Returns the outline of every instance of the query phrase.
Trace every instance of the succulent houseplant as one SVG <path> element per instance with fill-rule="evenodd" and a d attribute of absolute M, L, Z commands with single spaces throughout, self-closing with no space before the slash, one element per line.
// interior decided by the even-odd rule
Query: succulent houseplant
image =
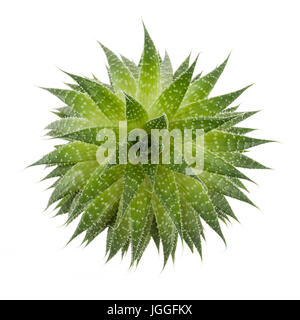
<path fill-rule="evenodd" d="M 174 73 L 168 53 L 162 59 L 146 29 L 144 27 L 144 48 L 138 65 L 123 56 L 118 56 L 101 44 L 108 61 L 109 84 L 103 83 L 94 76 L 90 79 L 65 72 L 74 82 L 68 84 L 68 89 L 45 89 L 60 99 L 66 105 L 53 112 L 60 118 L 47 127 L 49 136 L 67 141 L 57 146 L 55 150 L 43 157 L 32 165 L 45 165 L 53 170 L 43 179 L 56 178 L 48 205 L 57 203 L 58 215 L 66 215 L 66 225 L 78 218 L 78 225 L 71 240 L 84 233 L 83 243 L 88 244 L 107 229 L 106 249 L 109 260 L 120 251 L 124 255 L 130 248 L 132 265 L 139 262 L 147 246 L 152 239 L 157 247 L 162 247 L 165 265 L 171 255 L 174 259 L 177 242 L 181 239 L 192 251 L 196 249 L 201 256 L 201 242 L 204 237 L 204 226 L 209 226 L 225 241 L 220 225 L 221 221 L 225 223 L 231 219 L 237 219 L 228 202 L 227 196 L 254 205 L 244 193 L 246 189 L 242 181 L 252 181 L 237 168 L 263 169 L 267 168 L 246 155 L 247 149 L 270 141 L 248 137 L 252 129 L 237 125 L 257 112 L 238 112 L 238 105 L 231 105 L 248 87 L 223 95 L 210 97 L 210 94 L 226 65 L 228 57 L 222 64 L 206 75 L 194 74 L 197 58 L 191 64 L 189 55 Z M 151 129 L 168 130 L 178 129 L 181 133 L 186 129 L 201 129 L 203 141 L 202 156 L 203 163 L 201 172 L 193 171 L 194 165 L 184 160 L 180 163 L 175 163 L 174 159 L 178 154 L 171 141 L 170 163 L 151 163 L 150 158 L 146 161 L 134 163 L 121 161 L 118 146 L 114 153 L 115 163 L 98 162 L 97 153 L 106 140 L 98 137 L 99 132 L 104 129 L 111 129 L 116 135 L 116 140 L 120 141 L 120 122 L 127 125 L 127 134 L 136 129 L 142 129 L 150 136 Z M 197 146 L 192 136 L 192 149 L 195 153 Z M 128 150 L 135 142 L 127 141 Z M 148 155 L 152 145 L 149 137 Z M 187 169 L 191 170 L 192 174 L 187 174 Z"/>

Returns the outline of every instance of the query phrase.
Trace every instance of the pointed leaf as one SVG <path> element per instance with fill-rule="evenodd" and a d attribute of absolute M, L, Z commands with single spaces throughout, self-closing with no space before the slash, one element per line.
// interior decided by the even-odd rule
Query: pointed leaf
<path fill-rule="evenodd" d="M 135 79 L 137 82 L 138 80 L 139 74 L 139 70 L 137 66 L 133 61 L 128 59 L 122 55 L 121 56 L 121 57 L 123 61 L 127 68 L 128 68 Z"/>
<path fill-rule="evenodd" d="M 56 109 L 53 113 L 57 115 L 61 118 L 76 117 L 83 117 L 71 107 L 67 106 L 64 107 L 61 107 Z"/>
<path fill-rule="evenodd" d="M 157 196 L 154 194 L 152 199 L 152 203 L 154 211 L 157 226 L 160 238 L 161 238 L 163 248 L 164 256 L 164 264 L 165 266 L 171 253 L 173 248 L 174 242 L 176 235 L 176 230 L 175 225 L 174 225 L 172 220 L 162 204 L 159 200 Z"/>
<path fill-rule="evenodd" d="M 75 219 L 91 201 L 93 201 L 96 197 L 107 189 L 122 177 L 124 172 L 124 165 L 116 165 L 108 169 L 104 166 L 99 166 L 93 173 L 90 178 L 87 182 L 78 200 L 76 205 L 71 212 L 67 223 L 69 223 Z"/>
<path fill-rule="evenodd" d="M 219 66 L 211 72 L 194 82 L 193 83 L 189 88 L 186 94 L 182 103 L 182 105 L 188 104 L 196 101 L 201 100 L 207 97 L 215 85 L 217 81 L 222 73 L 227 63 L 229 56 L 228 56 L 224 62 Z"/>
<path fill-rule="evenodd" d="M 216 154 L 209 151 L 210 150 L 205 150 L 204 153 L 204 170 L 210 172 L 220 174 L 226 176 L 239 178 L 243 179 L 250 180 L 250 179 L 232 165 Z"/>
<path fill-rule="evenodd" d="M 153 42 L 144 26 L 144 49 L 141 64 L 139 76 L 138 89 L 137 94 L 137 98 L 142 105 L 147 109 L 158 96 L 161 89 L 160 86 L 160 66 L 158 54 Z"/>
<path fill-rule="evenodd" d="M 125 93 L 126 109 L 126 117 L 129 130 L 131 129 L 129 128 L 138 128 L 142 126 L 148 119 L 148 115 L 146 111 L 140 103 L 133 98 L 126 94 Z"/>
<path fill-rule="evenodd" d="M 148 133 L 150 133 L 152 129 L 159 129 L 159 130 L 163 129 L 167 129 L 168 127 L 168 120 L 166 114 L 164 114 L 156 118 L 150 120 L 145 123 L 144 128 Z"/>
<path fill-rule="evenodd" d="M 151 192 L 149 192 L 149 185 L 145 179 L 135 196 L 130 203 L 128 209 L 130 216 L 131 242 L 132 248 L 132 263 L 136 258 L 139 247 L 141 244 L 140 242 L 142 238 L 147 221 L 147 216 L 149 212 L 148 206 L 151 199 Z"/>
<path fill-rule="evenodd" d="M 208 193 L 211 200 L 216 209 L 221 211 L 226 215 L 231 217 L 238 221 L 228 202 L 224 196 L 222 194 L 209 190 Z"/>
<path fill-rule="evenodd" d="M 200 255 L 201 257 L 202 255 L 201 236 L 201 231 L 200 226 L 198 222 L 198 214 L 193 208 L 184 198 L 182 194 L 181 195 L 181 200 L 182 220 L 184 231 L 185 229 L 190 238 L 197 249 Z"/>
<path fill-rule="evenodd" d="M 249 198 L 233 184 L 230 180 L 223 176 L 216 174 L 203 171 L 199 176 L 200 178 L 210 190 L 239 200 L 250 204 L 254 206 L 255 206 Z"/>
<path fill-rule="evenodd" d="M 189 63 L 191 54 L 188 55 L 188 56 L 182 63 L 175 72 L 174 75 L 174 79 L 178 79 L 177 78 L 182 75 L 182 73 L 186 72 L 187 71 L 189 67 Z"/>
<path fill-rule="evenodd" d="M 98 124 L 105 124 L 109 123 L 109 118 L 106 117 L 92 99 L 87 95 L 83 93 L 76 91 L 62 89 L 44 88 L 45 89 L 57 97 L 69 106 L 73 108 L 76 112 L 80 114 L 84 117 L 90 120 L 94 121 Z"/>
<path fill-rule="evenodd" d="M 84 118 L 78 118 L 68 117 L 70 118 L 66 118 L 58 120 L 53 122 L 45 128 L 52 130 L 47 134 L 53 137 L 58 137 L 66 135 L 74 132 L 93 127 L 97 126 L 95 123 L 88 120 Z"/>
<path fill-rule="evenodd" d="M 182 235 L 182 222 L 181 211 L 178 187 L 175 180 L 174 172 L 164 168 L 163 166 L 159 166 L 155 179 L 154 190 L 158 198 L 163 205 L 166 211 L 167 211 L 176 227 L 179 234 Z"/>
<path fill-rule="evenodd" d="M 213 116 L 223 110 L 228 106 L 244 92 L 249 86 L 248 86 L 240 90 L 219 96 L 214 97 L 201 100 L 200 101 L 191 103 L 184 106 L 179 109 L 175 117 L 178 119 L 193 118 L 204 116 Z"/>
<path fill-rule="evenodd" d="M 223 117 L 222 118 L 212 117 L 202 117 L 186 119 L 174 120 L 170 122 L 170 130 L 174 129 L 178 129 L 182 130 L 187 129 L 202 129 L 205 131 L 203 132 L 208 132 L 212 130 L 220 127 L 224 124 L 228 122 L 236 116 L 228 116 L 227 118 Z"/>
<path fill-rule="evenodd" d="M 243 136 L 215 130 L 217 131 L 212 131 L 205 135 L 204 139 L 205 141 L 205 147 L 213 151 L 219 152 L 223 152 L 245 150 L 252 147 L 262 144 L 267 143 L 273 141 L 246 137 L 248 136 Z"/>
<path fill-rule="evenodd" d="M 70 241 L 89 228 L 96 223 L 106 226 L 109 221 L 111 220 L 114 213 L 110 210 L 120 197 L 122 190 L 122 183 L 121 179 L 120 179 L 103 192 L 93 201 L 89 204 L 84 213 Z"/>
<path fill-rule="evenodd" d="M 149 113 L 150 118 L 158 117 L 164 113 L 167 115 L 168 119 L 171 119 L 176 113 L 189 86 L 193 73 L 197 61 L 197 57 L 196 59 L 189 69 L 185 72 L 173 82 L 168 88 L 164 90 L 151 107 Z"/>
<path fill-rule="evenodd" d="M 122 196 L 120 206 L 120 212 L 121 216 L 124 214 L 131 201 L 135 196 L 140 186 L 144 180 L 145 176 L 145 174 L 143 170 L 141 165 L 133 165 L 129 163 L 126 166 L 124 176 L 124 183 Z"/>
<path fill-rule="evenodd" d="M 91 227 L 87 229 L 85 237 L 83 241 L 83 243 L 87 246 L 88 245 L 100 234 L 109 226 L 111 225 L 113 220 L 114 220 L 117 213 L 118 207 L 118 200 L 116 200 L 106 211 L 105 215 L 100 215 L 100 219 L 95 222 Z"/>
<path fill-rule="evenodd" d="M 205 222 L 222 238 L 225 243 L 225 240 L 220 227 L 217 214 L 211 201 L 206 190 L 201 183 L 190 177 L 180 174 L 176 174 L 176 180 L 179 186 L 180 191 L 183 192 L 185 198 L 192 206 Z"/>
<path fill-rule="evenodd" d="M 54 191 L 51 196 L 49 200 L 48 206 L 53 203 L 65 196 L 81 189 L 84 185 L 92 173 L 99 165 L 97 161 L 88 161 L 84 162 L 81 162 L 73 166 L 59 181 L 56 185 Z"/>
<path fill-rule="evenodd" d="M 57 167 L 53 170 L 46 176 L 41 180 L 44 180 L 55 177 L 59 177 L 65 175 L 67 171 L 69 171 L 72 167 L 72 165 L 62 165 L 64 166 L 59 166 Z"/>
<path fill-rule="evenodd" d="M 227 129 L 241 122 L 257 113 L 259 111 L 250 111 L 252 112 L 248 112 L 236 113 L 236 116 L 231 119 L 230 121 L 225 123 L 219 128 L 220 130 Z"/>
<path fill-rule="evenodd" d="M 59 165 L 67 164 L 71 164 L 79 162 L 92 160 L 96 160 L 97 146 L 81 142 L 74 142 L 61 146 L 60 146 L 54 151 L 46 155 L 38 161 L 31 165 L 52 164 L 61 164 Z"/>
<path fill-rule="evenodd" d="M 71 77 L 84 89 L 100 109 L 103 113 L 109 120 L 114 121 L 125 120 L 125 112 L 124 103 L 112 92 L 107 88 L 98 82 L 94 80 L 92 80 L 68 73 L 67 74 Z"/>
<path fill-rule="evenodd" d="M 165 56 L 160 66 L 161 78 L 161 87 L 163 91 L 165 89 L 172 83 L 173 79 L 173 71 L 171 62 L 167 52 L 165 52 Z"/>
<path fill-rule="evenodd" d="M 243 168 L 254 169 L 269 169 L 269 168 L 250 158 L 241 153 L 237 152 L 221 152 L 217 154 L 228 162 L 235 166 Z"/>
<path fill-rule="evenodd" d="M 102 47 L 106 55 L 109 64 L 111 76 L 114 88 L 117 90 L 125 91 L 125 92 L 134 97 L 135 97 L 137 86 L 136 82 L 133 76 L 129 70 L 117 56 L 110 50 L 100 43 L 99 43 Z"/>

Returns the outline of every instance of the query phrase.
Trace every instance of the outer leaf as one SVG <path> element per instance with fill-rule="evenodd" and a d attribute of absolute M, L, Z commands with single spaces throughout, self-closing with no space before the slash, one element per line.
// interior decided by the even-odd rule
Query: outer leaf
<path fill-rule="evenodd" d="M 53 170 L 46 176 L 41 180 L 44 180 L 55 177 L 59 177 L 65 175 L 67 171 L 72 168 L 72 165 L 67 165 L 63 166 L 59 166 L 57 167 Z"/>
<path fill-rule="evenodd" d="M 164 114 L 156 118 L 150 120 L 145 123 L 144 128 L 147 132 L 151 133 L 151 129 L 167 129 L 168 127 L 168 120 L 166 114 Z"/>
<path fill-rule="evenodd" d="M 56 185 L 56 187 L 49 200 L 48 206 L 53 203 L 65 196 L 81 189 L 84 185 L 92 173 L 99 165 L 97 161 L 88 161 L 86 162 L 81 162 L 73 166 L 59 181 Z"/>
<path fill-rule="evenodd" d="M 233 127 L 226 129 L 221 129 L 224 131 L 239 135 L 244 135 L 251 132 L 255 131 L 256 129 L 249 128 L 237 127 Z"/>
<path fill-rule="evenodd" d="M 248 86 L 240 90 L 227 94 L 198 101 L 184 106 L 179 109 L 176 115 L 176 119 L 194 118 L 202 116 L 213 116 L 225 109 L 228 106 L 244 92 L 249 86 Z"/>
<path fill-rule="evenodd" d="M 156 246 L 158 251 L 159 251 L 160 243 L 160 237 L 159 232 L 157 226 L 156 220 L 154 218 L 151 226 L 151 232 L 150 230 L 151 236 Z M 154 213 L 153 209 L 152 207 L 152 210 Z"/>
<path fill-rule="evenodd" d="M 204 170 L 210 172 L 220 174 L 226 176 L 239 178 L 249 180 L 251 180 L 229 163 L 224 160 L 224 159 L 213 153 L 208 150 L 204 150 Z"/>
<path fill-rule="evenodd" d="M 219 152 L 218 155 L 233 165 L 238 167 L 252 169 L 269 169 L 269 168 L 250 158 L 241 153 L 237 152 Z"/>
<path fill-rule="evenodd" d="M 197 57 L 196 59 L 189 69 L 185 72 L 172 83 L 168 88 L 164 90 L 151 107 L 149 113 L 150 118 L 154 118 L 163 114 L 164 112 L 170 120 L 175 114 L 181 103 L 190 83 L 193 73 L 197 61 Z"/>
<path fill-rule="evenodd" d="M 99 43 L 102 47 L 106 55 L 110 68 L 110 72 L 114 88 L 117 90 L 125 91 L 125 92 L 134 97 L 135 97 L 137 86 L 136 82 L 133 76 L 129 70 L 117 56 L 110 50 L 106 47 L 100 43 Z"/>
<path fill-rule="evenodd" d="M 148 115 L 146 111 L 140 103 L 133 98 L 126 94 L 125 93 L 126 105 L 126 117 L 129 130 L 131 129 L 129 128 L 137 128 L 142 127 L 142 126 L 148 119 Z"/>
<path fill-rule="evenodd" d="M 228 116 L 227 118 L 223 117 L 222 118 L 212 117 L 203 117 L 186 119 L 174 120 L 170 122 L 170 130 L 174 129 L 178 129 L 182 130 L 187 129 L 202 129 L 205 131 L 203 132 L 208 132 L 212 130 L 220 127 L 235 117 L 236 116 Z"/>
<path fill-rule="evenodd" d="M 141 241 L 146 227 L 147 221 L 147 217 L 149 213 L 149 203 L 151 199 L 151 193 L 149 190 L 149 182 L 145 179 L 144 182 L 140 187 L 136 195 L 132 200 L 128 208 L 131 217 L 130 222 L 131 235 L 132 253 L 132 262 L 134 262 L 137 256 L 139 248 L 141 245 Z"/>
<path fill-rule="evenodd" d="M 85 90 L 107 118 L 112 121 L 125 120 L 125 114 L 124 103 L 113 93 L 107 88 L 98 82 L 94 80 L 92 80 L 68 73 L 67 74 L 71 77 Z"/>
<path fill-rule="evenodd" d="M 80 117 L 82 116 L 71 107 L 67 106 L 66 106 L 64 107 L 63 107 L 55 109 L 56 111 L 52 112 L 61 118 L 74 117 Z"/>
<path fill-rule="evenodd" d="M 124 63 L 134 77 L 137 82 L 138 80 L 139 74 L 139 70 L 137 66 L 133 61 L 128 59 L 122 55 L 121 56 L 121 57 Z"/>
<path fill-rule="evenodd" d="M 210 150 L 216 152 L 223 152 L 245 150 L 254 146 L 270 142 L 272 141 L 267 140 L 252 138 L 245 136 L 237 135 L 225 132 L 219 131 L 212 131 L 206 134 L 204 138 L 205 142 L 205 146 Z"/>
<path fill-rule="evenodd" d="M 69 210 L 75 197 L 76 197 L 77 193 L 75 193 L 77 192 L 73 193 L 64 197 L 58 204 L 55 209 L 60 208 L 58 212 L 57 212 L 55 216 L 61 215 L 67 213 Z"/>
<path fill-rule="evenodd" d="M 187 71 L 189 67 L 189 63 L 191 54 L 188 55 L 188 56 L 182 63 L 175 72 L 174 75 L 174 79 L 178 79 L 177 78 L 182 75 L 182 73 L 186 72 Z"/>
<path fill-rule="evenodd" d="M 138 191 L 140 186 L 144 180 L 145 176 L 145 174 L 143 170 L 141 165 L 133 165 L 129 163 L 126 166 L 124 176 L 124 183 L 122 196 L 120 204 L 120 212 L 121 216 L 124 214 L 130 203 L 135 196 Z"/>
<path fill-rule="evenodd" d="M 74 132 L 93 127 L 97 126 L 95 123 L 83 118 L 78 118 L 68 117 L 70 118 L 66 118 L 53 122 L 45 128 L 52 130 L 47 134 L 53 137 L 57 137 L 66 135 Z"/>
<path fill-rule="evenodd" d="M 162 90 L 164 90 L 172 83 L 173 79 L 173 71 L 171 62 L 167 52 L 165 52 L 165 56 L 160 66 L 161 74 L 161 86 Z"/>
<path fill-rule="evenodd" d="M 110 210 L 114 204 L 120 197 L 122 189 L 122 182 L 123 181 L 119 180 L 110 187 L 101 193 L 94 201 L 89 204 L 82 217 L 77 228 L 70 241 L 74 240 L 73 239 L 96 223 L 98 224 L 101 223 L 101 225 L 106 226 L 108 222 L 112 219 L 114 213 Z"/>
<path fill-rule="evenodd" d="M 199 176 L 200 178 L 210 190 L 230 197 L 235 198 L 241 201 L 246 202 L 254 206 L 255 206 L 250 199 L 233 184 L 230 180 L 223 176 L 212 173 L 210 173 L 203 171 Z"/>
<path fill-rule="evenodd" d="M 259 111 L 250 111 L 252 112 L 247 112 L 237 113 L 235 117 L 234 117 L 228 122 L 223 124 L 220 129 L 227 129 L 248 118 L 257 113 Z"/>
<path fill-rule="evenodd" d="M 66 164 L 71 164 L 79 162 L 92 160 L 96 160 L 97 146 L 81 142 L 73 142 L 65 145 L 60 146 L 54 151 L 48 154 L 32 165 L 51 164 L 58 164 L 62 165 Z"/>
<path fill-rule="evenodd" d="M 105 117 L 105 116 L 101 111 L 95 102 L 87 95 L 83 93 L 76 91 L 62 89 L 44 88 L 45 89 L 56 96 L 65 103 L 72 108 L 78 113 L 84 117 L 88 119 L 93 121 L 98 124 L 109 124 L 109 117 Z"/>
<path fill-rule="evenodd" d="M 78 85 L 77 84 L 65 83 L 68 87 L 75 91 L 81 92 L 84 93 L 84 90 Z"/>
<path fill-rule="evenodd" d="M 176 174 L 176 180 L 178 184 L 186 199 L 198 213 L 205 222 L 222 238 L 225 243 L 225 240 L 220 227 L 217 214 L 209 197 L 207 192 L 201 183 L 190 177 L 180 174 Z M 201 177 L 202 180 L 202 174 Z"/>
<path fill-rule="evenodd" d="M 134 258 L 136 261 L 137 266 L 143 254 L 151 239 L 151 229 L 152 223 L 154 219 L 154 214 L 152 209 L 152 205 L 151 205 L 147 208 L 151 208 L 149 213 L 147 215 L 146 221 L 140 241 L 138 249 Z"/>
<path fill-rule="evenodd" d="M 108 260 L 110 260 L 127 242 L 130 236 L 130 215 L 127 211 L 123 216 L 119 215 L 117 219 L 117 223 L 113 229 L 109 246 L 109 253 Z"/>
<path fill-rule="evenodd" d="M 94 200 L 97 196 L 103 192 L 122 177 L 124 172 L 124 165 L 117 165 L 109 168 L 105 168 L 104 166 L 99 166 L 93 173 L 88 181 L 84 187 L 80 196 L 77 200 L 76 204 L 71 212 L 67 223 L 69 223 L 75 219 L 90 202 Z"/>
<path fill-rule="evenodd" d="M 182 235 L 182 222 L 180 202 L 179 196 L 178 187 L 175 180 L 174 172 L 164 168 L 163 166 L 159 166 L 155 179 L 154 190 L 158 198 L 163 205 L 166 211 L 167 211 L 176 227 L 179 234 Z"/>
<path fill-rule="evenodd" d="M 231 217 L 238 221 L 228 202 L 224 196 L 222 194 L 215 192 L 209 190 L 208 194 L 213 204 L 218 211 L 220 211 L 226 215 Z"/>
<path fill-rule="evenodd" d="M 164 264 L 165 266 L 171 253 L 173 248 L 174 243 L 176 236 L 176 230 L 175 225 L 174 225 L 172 220 L 162 204 L 159 200 L 157 196 L 154 194 L 152 199 L 152 203 L 155 215 L 158 230 L 162 243 L 164 255 Z"/>
<path fill-rule="evenodd" d="M 160 66 L 158 54 L 153 42 L 144 25 L 144 33 L 145 37 L 144 42 L 144 49 L 141 63 L 138 86 L 137 98 L 142 105 L 146 108 L 148 108 L 156 98 L 159 94 L 160 90 Z"/>
<path fill-rule="evenodd" d="M 184 230 L 186 230 L 190 238 L 197 249 L 201 257 L 202 255 L 201 236 L 200 238 L 201 231 L 200 226 L 198 222 L 198 215 L 197 213 L 189 203 L 185 201 L 184 197 L 181 194 L 182 218 L 183 226 Z"/>
<path fill-rule="evenodd" d="M 109 226 L 109 228 L 117 213 L 118 207 L 118 200 L 116 200 L 111 207 L 106 210 L 106 214 L 105 215 L 101 215 L 101 218 L 88 229 L 84 238 L 83 242 L 87 243 L 85 244 L 86 246 L 89 244 L 101 233 Z"/>
<path fill-rule="evenodd" d="M 193 83 L 189 88 L 186 94 L 182 103 L 182 105 L 188 104 L 196 101 L 201 100 L 207 97 L 215 85 L 217 81 L 222 73 L 227 63 L 229 56 L 228 56 L 224 62 L 214 70 L 203 77 L 194 82 Z"/>

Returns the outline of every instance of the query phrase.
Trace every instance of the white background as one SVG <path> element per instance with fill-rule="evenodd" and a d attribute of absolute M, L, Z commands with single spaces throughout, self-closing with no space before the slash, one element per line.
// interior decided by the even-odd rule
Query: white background
<path fill-rule="evenodd" d="M 300 298 L 300 230 L 299 193 L 299 121 L 300 117 L 299 82 L 300 63 L 299 20 L 300 2 L 296 0 L 273 1 L 211 1 L 140 0 L 132 1 L 68 1 L 64 0 L 38 1 L 9 0 L 0 3 L 0 27 L 1 33 L 0 52 L 1 156 L 0 176 L 1 200 L 0 229 L 0 299 L 242 299 L 275 299 Z M 64 248 L 75 227 L 62 228 L 64 219 L 52 217 L 50 212 L 43 212 L 50 193 L 45 190 L 50 184 L 37 182 L 47 172 L 40 167 L 23 169 L 51 150 L 53 143 L 42 137 L 44 127 L 55 118 L 49 111 L 62 105 L 56 98 L 36 86 L 60 87 L 67 78 L 56 67 L 62 68 L 73 73 L 88 75 L 92 72 L 105 81 L 105 57 L 95 40 L 100 41 L 113 50 L 137 60 L 142 50 L 143 40 L 142 18 L 161 53 L 166 47 L 176 68 L 191 49 L 194 57 L 199 51 L 198 70 L 209 71 L 222 61 L 232 51 L 228 65 L 213 93 L 218 94 L 238 89 L 250 83 L 256 83 L 239 98 L 243 110 L 263 109 L 246 124 L 260 129 L 253 136 L 277 140 L 281 142 L 255 147 L 250 155 L 275 170 L 250 172 L 251 177 L 260 185 L 248 184 L 251 199 L 260 207 L 261 211 L 237 201 L 231 202 L 241 222 L 222 227 L 228 242 L 227 249 L 214 233 L 207 229 L 207 241 L 204 245 L 204 258 L 202 263 L 197 255 L 179 247 L 175 266 L 170 262 L 162 273 L 162 255 L 158 256 L 153 243 L 148 249 L 138 269 L 129 271 L 129 258 L 120 261 L 119 256 L 106 265 L 104 257 L 104 235 L 85 249 L 79 247 L 80 239 Z"/>

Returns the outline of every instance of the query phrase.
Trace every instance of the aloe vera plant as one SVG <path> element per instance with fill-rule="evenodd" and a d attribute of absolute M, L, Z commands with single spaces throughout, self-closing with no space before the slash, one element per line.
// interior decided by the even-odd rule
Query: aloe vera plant
<path fill-rule="evenodd" d="M 89 78 L 67 73 L 74 83 L 68 83 L 68 89 L 46 88 L 66 105 L 53 112 L 60 118 L 47 127 L 49 136 L 67 141 L 32 165 L 45 165 L 54 169 L 43 179 L 58 178 L 52 186 L 54 190 L 49 200 L 48 206 L 57 202 L 58 215 L 66 215 L 66 225 L 79 218 L 78 226 L 71 240 L 84 233 L 83 243 L 88 244 L 100 234 L 107 229 L 107 245 L 106 250 L 109 260 L 119 252 L 123 255 L 130 249 L 132 265 L 139 262 L 147 246 L 152 239 L 158 249 L 162 246 L 165 265 L 171 255 L 174 259 L 177 242 L 181 239 L 192 251 L 196 249 L 202 256 L 201 242 L 204 237 L 204 223 L 210 227 L 225 241 L 219 221 L 226 222 L 232 219 L 237 219 L 229 204 L 227 196 L 254 205 L 245 194 L 244 180 L 251 180 L 237 168 L 262 169 L 268 168 L 244 154 L 250 148 L 270 141 L 247 136 L 253 129 L 236 126 L 242 121 L 257 112 L 237 112 L 238 106 L 230 106 L 248 87 L 223 95 L 210 97 L 210 94 L 226 65 L 228 57 L 222 64 L 206 75 L 193 75 L 197 59 L 190 64 L 190 55 L 174 73 L 168 53 L 162 59 L 146 29 L 144 27 L 144 49 L 138 64 L 122 56 L 118 56 L 101 44 L 108 61 L 109 84 L 103 83 L 95 77 Z M 130 130 L 140 128 L 148 132 L 152 129 L 202 129 L 204 133 L 203 170 L 199 173 L 192 175 L 186 174 L 186 169 L 194 167 L 183 160 L 183 164 L 121 163 L 119 153 L 115 152 L 116 164 L 98 162 L 97 153 L 102 142 L 96 137 L 101 129 L 108 128 L 119 134 L 119 121 L 125 122 Z M 173 151 L 171 159 L 176 157 Z"/>

